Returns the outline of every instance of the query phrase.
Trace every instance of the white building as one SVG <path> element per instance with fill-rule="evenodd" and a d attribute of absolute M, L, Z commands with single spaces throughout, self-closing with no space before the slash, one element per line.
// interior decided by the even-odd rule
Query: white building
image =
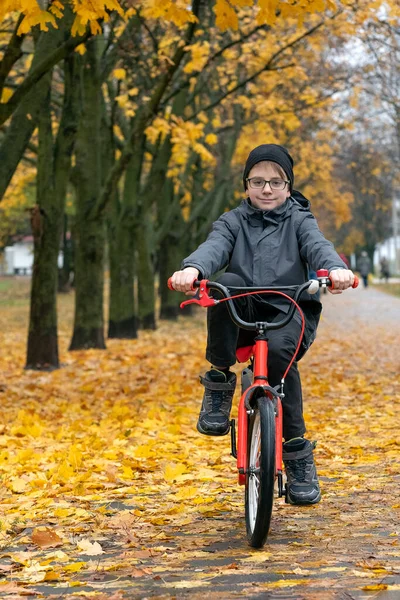
<path fill-rule="evenodd" d="M 26 236 L 16 242 L 11 246 L 4 247 L 4 252 L 3 259 L 0 263 L 0 275 L 31 275 L 33 266 L 34 254 L 34 247 L 33 236 Z M 58 258 L 58 265 L 60 269 L 63 265 L 63 253 L 60 251 Z"/>
<path fill-rule="evenodd" d="M 11 246 L 4 247 L 4 265 L 3 267 L 5 275 L 15 275 L 20 274 L 31 275 L 33 263 L 33 236 L 26 236 Z"/>

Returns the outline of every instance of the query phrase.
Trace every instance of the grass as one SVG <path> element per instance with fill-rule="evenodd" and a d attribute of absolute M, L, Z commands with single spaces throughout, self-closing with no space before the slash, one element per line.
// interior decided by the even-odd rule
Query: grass
<path fill-rule="evenodd" d="M 20 306 L 29 303 L 30 293 L 30 283 L 31 281 L 29 277 L 20 277 L 0 277 L 0 305 L 4 307 Z"/>
<path fill-rule="evenodd" d="M 376 285 L 374 287 L 379 290 L 385 293 L 398 297 L 400 297 L 400 283 L 387 283 Z"/>
<path fill-rule="evenodd" d="M 3 327 L 10 329 L 15 330 L 21 327 L 27 329 L 29 322 L 30 298 L 31 277 L 17 276 L 15 277 L 0 277 L 0 321 Z M 59 333 L 63 334 L 69 337 L 72 335 L 72 331 L 74 304 L 74 292 L 67 294 L 58 294 L 57 298 L 58 314 L 58 325 Z"/>

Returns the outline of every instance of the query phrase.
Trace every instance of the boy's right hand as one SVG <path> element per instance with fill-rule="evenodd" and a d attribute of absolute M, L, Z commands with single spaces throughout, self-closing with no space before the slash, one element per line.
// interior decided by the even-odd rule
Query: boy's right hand
<path fill-rule="evenodd" d="M 180 271 L 177 271 L 172 275 L 171 280 L 172 287 L 177 291 L 182 292 L 189 296 L 195 295 L 196 291 L 192 289 L 193 282 L 198 279 L 199 275 L 199 271 L 193 267 L 188 267 Z"/>

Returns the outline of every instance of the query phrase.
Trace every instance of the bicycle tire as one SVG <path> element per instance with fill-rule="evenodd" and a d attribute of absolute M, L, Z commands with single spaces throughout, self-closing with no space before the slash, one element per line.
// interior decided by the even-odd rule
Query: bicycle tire
<path fill-rule="evenodd" d="M 250 547 L 259 548 L 265 544 L 269 531 L 273 505 L 275 477 L 275 416 L 273 404 L 269 399 L 262 397 L 257 399 L 254 411 L 249 417 L 248 440 L 248 459 L 245 489 L 245 508 L 247 536 Z"/>

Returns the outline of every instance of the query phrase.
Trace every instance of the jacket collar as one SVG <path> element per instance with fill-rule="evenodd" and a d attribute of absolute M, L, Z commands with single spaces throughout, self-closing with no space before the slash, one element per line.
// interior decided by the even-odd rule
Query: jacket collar
<path fill-rule="evenodd" d="M 252 221 L 260 221 L 262 220 L 271 222 L 275 224 L 289 217 L 292 211 L 295 206 L 301 210 L 310 210 L 310 203 L 301 193 L 294 190 L 291 196 L 281 205 L 275 209 L 271 210 L 264 210 L 253 207 L 250 202 L 249 198 L 244 199 L 239 206 L 239 209 L 245 218 Z"/>
<path fill-rule="evenodd" d="M 253 207 L 250 202 L 249 198 L 242 201 L 239 207 L 240 212 L 244 215 L 244 217 L 251 221 L 267 221 L 271 222 L 275 224 L 287 217 L 291 211 L 291 203 L 289 198 L 280 206 L 275 209 L 271 210 L 264 210 Z"/>

